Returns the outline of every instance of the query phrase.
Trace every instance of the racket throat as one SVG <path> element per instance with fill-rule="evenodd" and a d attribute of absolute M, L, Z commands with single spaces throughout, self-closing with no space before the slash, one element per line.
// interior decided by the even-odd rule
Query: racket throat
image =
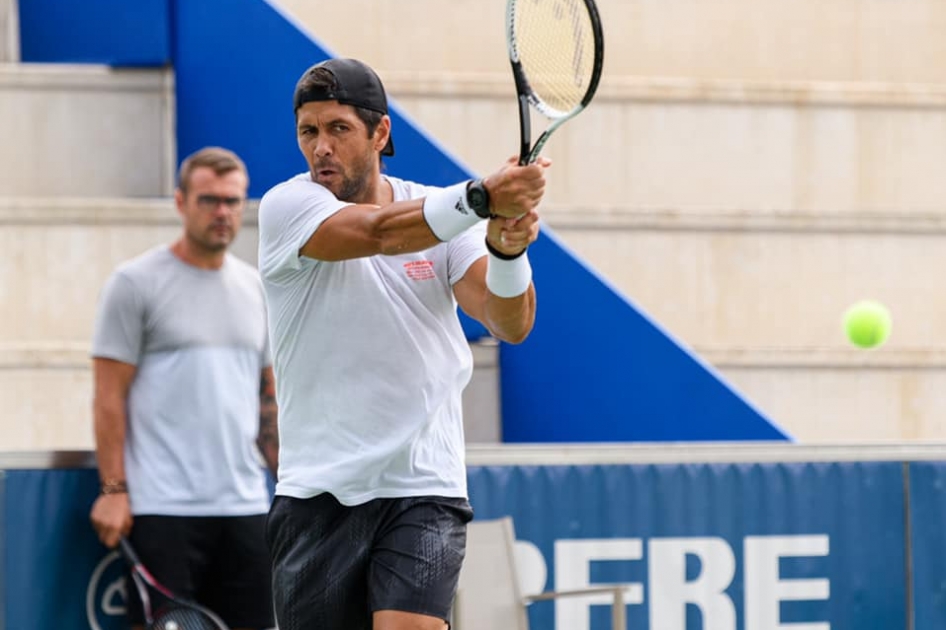
<path fill-rule="evenodd" d="M 531 125 L 530 106 L 528 96 L 521 93 L 518 96 L 518 100 L 520 127 L 520 140 L 519 165 L 525 165 L 530 163 Z"/>

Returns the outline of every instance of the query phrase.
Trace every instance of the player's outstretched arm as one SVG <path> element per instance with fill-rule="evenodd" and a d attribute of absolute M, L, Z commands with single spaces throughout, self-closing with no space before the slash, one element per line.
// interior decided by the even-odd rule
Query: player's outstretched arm
<path fill-rule="evenodd" d="M 364 204 L 346 206 L 324 221 L 309 238 L 300 251 L 303 256 L 324 261 L 337 261 L 379 255 L 396 255 L 421 251 L 450 240 L 484 218 L 477 215 L 467 200 L 467 181 L 433 192 L 425 198 L 391 203 L 383 206 Z M 490 214 L 505 217 L 519 217 L 536 208 L 544 192 L 544 169 L 548 161 L 520 167 L 512 157 L 503 167 L 483 181 L 490 198 Z"/>
<path fill-rule="evenodd" d="M 311 236 L 299 252 L 309 258 L 326 261 L 337 261 L 378 255 L 395 255 L 420 251 L 432 247 L 440 242 L 431 230 L 424 218 L 424 198 L 391 203 L 385 206 L 361 204 L 347 206 L 325 220 Z"/>

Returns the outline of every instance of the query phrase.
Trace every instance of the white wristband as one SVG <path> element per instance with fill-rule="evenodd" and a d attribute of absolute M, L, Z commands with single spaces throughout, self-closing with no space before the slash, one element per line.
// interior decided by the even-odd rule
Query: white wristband
<path fill-rule="evenodd" d="M 527 291 L 532 281 L 532 270 L 526 253 L 524 253 L 513 260 L 503 260 L 491 254 L 487 255 L 486 285 L 489 291 L 498 297 L 509 298 L 521 295 Z"/>
<path fill-rule="evenodd" d="M 466 198 L 467 181 L 443 189 L 433 190 L 427 196 L 424 202 L 423 211 L 424 217 L 431 230 L 440 241 L 445 242 L 453 238 L 481 220 L 479 216 L 468 206 Z"/>

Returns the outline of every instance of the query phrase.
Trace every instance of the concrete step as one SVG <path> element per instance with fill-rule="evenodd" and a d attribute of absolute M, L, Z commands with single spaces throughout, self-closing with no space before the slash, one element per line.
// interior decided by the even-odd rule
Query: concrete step
<path fill-rule="evenodd" d="M 940 85 L 859 84 L 673 80 L 612 77 L 602 82 L 598 97 L 585 111 L 559 129 L 546 146 L 546 154 L 553 159 L 546 200 L 551 204 L 590 207 L 621 206 L 699 211 L 719 209 L 824 212 L 931 212 L 941 210 L 946 194 L 946 104 L 946 87 Z M 415 72 L 389 73 L 384 78 L 397 105 L 471 169 L 484 174 L 490 172 L 518 148 L 518 120 L 511 82 L 505 74 L 462 74 Z M 545 120 L 533 122 L 541 130 Z"/>
<path fill-rule="evenodd" d="M 597 0 L 605 35 L 605 80 L 618 76 L 769 80 L 776 77 L 800 81 L 876 81 L 906 83 L 946 83 L 946 8 L 940 0 L 913 0 L 907 3 L 836 0 L 826 4 L 823 0 L 715 0 L 711 2 L 629 2 L 625 0 Z M 476 0 L 451 0 L 450 11 L 443 10 L 443 0 L 400 0 L 381 4 L 375 0 L 346 0 L 326 12 L 321 4 L 307 0 L 277 0 L 279 4 L 339 55 L 358 57 L 380 69 L 393 71 L 427 69 L 449 72 L 510 72 L 504 37 L 505 3 Z M 410 45 L 403 45 L 403 33 L 415 31 L 419 23 L 424 25 L 423 36 L 413 38 Z M 475 33 L 476 45 L 457 45 L 457 33 Z"/>
<path fill-rule="evenodd" d="M 697 352 L 716 367 L 725 378 L 801 443 L 826 443 L 941 440 L 946 431 L 946 343 L 933 339 L 926 348 L 865 350 L 826 348 L 739 348 L 697 347 Z"/>
<path fill-rule="evenodd" d="M 88 340 L 68 342 L 0 343 L 0 407 L 5 410 L 0 416 L 0 433 L 3 451 L 94 449 L 94 438 L 92 430 L 92 379 Z M 474 371 L 472 380 L 464 394 L 464 410 L 467 441 L 471 443 L 494 443 L 500 441 L 498 383 L 498 346 L 489 341 L 473 345 Z"/>
<path fill-rule="evenodd" d="M 84 340 L 91 335 L 99 292 L 108 276 L 119 263 L 162 243 L 169 243 L 180 235 L 181 227 L 172 198 L 161 199 L 0 198 L 0 245 L 5 251 L 4 262 L 0 267 L 0 300 L 5 305 L 0 314 L 0 342 L 40 342 Z M 257 243 L 255 203 L 247 211 L 243 228 L 234 245 L 234 253 L 255 264 Z"/>
<path fill-rule="evenodd" d="M 92 426 L 92 382 L 87 342 L 38 343 L 0 344 L 0 401 L 6 406 L 6 412 L 0 416 L 0 433 L 4 451 L 25 450 L 63 450 L 77 448 L 91 449 L 94 445 Z"/>
<path fill-rule="evenodd" d="M 0 194 L 6 197 L 148 197 L 169 195 L 173 189 L 175 162 L 173 108 L 173 77 L 169 70 L 112 69 L 104 66 L 0 63 L 0 171 Z"/>
<path fill-rule="evenodd" d="M 946 321 L 946 302 L 940 271 L 946 264 L 946 207 L 939 213 L 741 212 L 691 212 L 626 208 L 587 210 L 548 207 L 545 212 L 546 223 L 576 253 L 632 301 L 685 343 L 699 347 L 791 348 L 822 347 L 840 349 L 848 347 L 841 325 L 844 309 L 857 300 L 868 298 L 880 300 L 891 308 L 894 325 L 887 347 L 898 350 L 926 348 L 938 338 L 938 330 Z"/>

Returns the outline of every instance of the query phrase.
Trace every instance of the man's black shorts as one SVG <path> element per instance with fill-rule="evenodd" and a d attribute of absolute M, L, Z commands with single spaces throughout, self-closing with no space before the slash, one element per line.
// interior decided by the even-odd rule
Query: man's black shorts
<path fill-rule="evenodd" d="M 277 496 L 272 505 L 267 526 L 267 536 L 273 561 L 273 585 L 277 622 L 279 630 L 371 630 L 373 611 L 396 610 L 449 619 L 466 544 L 466 525 L 474 514 L 466 499 L 428 496 L 374 500 L 358 506 L 343 506 L 332 494 L 324 493 L 308 499 Z"/>
<path fill-rule="evenodd" d="M 191 599 L 213 610 L 232 628 L 270 628 L 275 625 L 272 605 L 270 564 L 265 541 L 265 514 L 248 516 L 215 517 L 135 516 L 130 540 L 142 562 L 157 580 L 179 596 Z M 128 617 L 133 625 L 144 625 L 144 617 L 140 599 L 135 588 L 128 581 Z"/>

